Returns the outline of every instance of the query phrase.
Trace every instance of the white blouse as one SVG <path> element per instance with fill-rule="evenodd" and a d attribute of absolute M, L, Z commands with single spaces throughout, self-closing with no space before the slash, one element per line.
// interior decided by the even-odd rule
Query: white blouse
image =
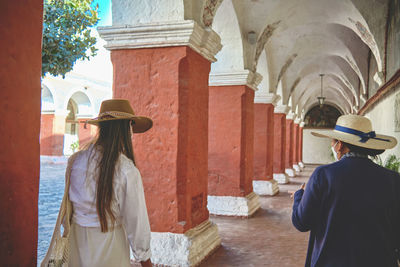
<path fill-rule="evenodd" d="M 150 258 L 151 254 L 150 247 L 150 228 L 145 200 L 143 186 L 141 176 L 138 170 L 130 159 L 121 154 L 116 162 L 113 185 L 113 200 L 111 205 L 113 212 L 116 217 L 116 225 L 123 225 L 134 256 L 136 260 L 145 261 Z M 69 197 L 73 207 L 73 213 L 72 222 L 84 227 L 100 227 L 100 223 L 98 217 L 96 207 L 96 193 L 97 167 L 101 157 L 101 152 L 92 145 L 86 150 L 79 152 L 73 164 L 71 173 L 70 182 Z"/>

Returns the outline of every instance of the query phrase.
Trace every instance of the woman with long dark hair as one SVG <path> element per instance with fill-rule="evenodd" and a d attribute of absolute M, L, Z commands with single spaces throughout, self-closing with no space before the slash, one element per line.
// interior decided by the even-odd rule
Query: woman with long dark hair
<path fill-rule="evenodd" d="M 142 266 L 151 266 L 150 235 L 150 229 L 141 176 L 136 167 L 132 145 L 132 133 L 143 133 L 152 127 L 151 119 L 135 115 L 128 101 L 123 99 L 113 99 L 102 102 L 99 116 L 87 122 L 99 126 L 97 140 L 86 149 L 78 152 L 72 165 L 70 179 L 69 196 L 73 209 L 72 213 L 69 252 L 69 266 L 82 267 L 118 266 L 119 267 L 130 266 L 130 248 L 135 258 L 141 262 Z"/>

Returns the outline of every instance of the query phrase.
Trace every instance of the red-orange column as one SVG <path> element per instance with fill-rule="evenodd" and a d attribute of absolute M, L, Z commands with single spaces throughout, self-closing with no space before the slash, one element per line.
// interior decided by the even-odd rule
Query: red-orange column
<path fill-rule="evenodd" d="M 288 183 L 288 178 L 285 172 L 286 147 L 286 113 L 274 113 L 274 144 L 273 173 L 273 178 L 279 183 Z"/>
<path fill-rule="evenodd" d="M 274 148 L 274 105 L 270 103 L 255 103 L 254 106 L 254 175 L 253 186 L 254 192 L 260 195 L 275 195 L 279 190 L 276 181 L 273 180 L 273 170 Z"/>
<path fill-rule="evenodd" d="M 298 164 L 299 162 L 298 156 L 299 146 L 299 124 L 294 121 L 293 126 L 293 164 L 293 168 L 296 172 L 300 172 L 300 168 Z"/>
<path fill-rule="evenodd" d="M 114 69 L 114 81 L 113 94 L 115 98 L 126 98 L 130 100 L 136 114 L 148 116 L 153 119 L 154 124 L 152 129 L 144 134 L 137 134 L 133 136 L 135 155 L 138 167 L 142 175 L 152 232 L 162 232 L 183 233 L 207 220 L 209 216 L 207 208 L 208 132 L 208 77 L 210 69 L 210 62 L 188 47 L 156 48 L 124 50 L 114 50 L 110 53 Z"/>
<path fill-rule="evenodd" d="M 41 114 L 40 138 L 40 155 L 53 155 L 53 129 L 54 117 L 55 117 L 54 113 L 50 114 Z"/>
<path fill-rule="evenodd" d="M 254 128 L 254 90 L 245 85 L 236 85 L 232 86 L 210 86 L 209 111 L 209 132 L 208 173 L 209 185 L 208 189 L 209 199 L 208 207 L 211 213 L 220 215 L 243 216 L 251 216 L 259 207 L 258 200 L 253 192 L 252 183 L 253 178 Z M 227 197 L 236 197 L 237 203 L 229 202 Z M 244 206 L 245 211 L 239 207 L 243 204 Z M 255 206 L 251 203 L 257 203 Z"/>
<path fill-rule="evenodd" d="M 299 163 L 300 168 L 304 168 L 303 157 L 303 130 L 304 122 L 301 122 L 299 126 L 299 149 L 298 153 Z"/>
<path fill-rule="evenodd" d="M 42 114 L 41 117 L 40 142 L 40 155 L 59 156 L 63 155 L 64 143 L 65 124 L 66 112 L 57 112 L 54 114 Z"/>
<path fill-rule="evenodd" d="M 79 122 L 78 127 L 78 131 L 79 147 L 81 148 L 83 147 L 91 141 L 96 135 L 97 127 L 90 124 L 87 124 L 87 122 L 85 126 L 85 122 L 91 118 L 79 118 L 78 121 Z"/>
<path fill-rule="evenodd" d="M 43 5 L 43 0 L 27 0 L 25 1 L 2 1 L 0 5 L 0 34 L 2 39 L 0 47 L 0 63 L 2 67 L 0 71 L 0 103 L 2 110 L 0 129 L 1 136 L 0 143 L 2 151 L 0 155 L 0 250 L 2 266 L 37 266 L 38 208 L 40 150 L 39 143 L 41 107 L 41 48 Z"/>
<path fill-rule="evenodd" d="M 293 119 L 286 119 L 286 141 L 287 139 L 286 146 L 285 166 L 285 171 L 290 177 L 294 177 L 295 176 L 293 168 L 293 151 L 294 153 L 293 144 Z"/>
<path fill-rule="evenodd" d="M 210 221 L 207 207 L 208 175 L 208 107 L 209 93 L 208 82 L 211 63 L 216 60 L 214 56 L 221 48 L 219 36 L 210 29 L 205 29 L 194 21 L 189 20 L 175 21 L 153 21 L 146 24 L 117 26 L 125 19 L 128 25 L 131 21 L 128 16 L 114 18 L 118 25 L 99 28 L 99 33 L 107 42 L 107 48 L 111 50 L 111 58 L 113 65 L 113 97 L 129 99 L 136 113 L 153 119 L 153 127 L 146 133 L 133 135 L 133 144 L 137 166 L 142 175 L 148 212 L 152 233 L 152 262 L 159 265 L 176 266 L 193 266 L 198 264 L 221 244 L 216 225 Z M 112 7 L 123 12 L 126 6 L 117 4 Z M 165 10 L 171 7 L 165 3 Z M 141 16 L 138 12 L 135 19 Z"/>

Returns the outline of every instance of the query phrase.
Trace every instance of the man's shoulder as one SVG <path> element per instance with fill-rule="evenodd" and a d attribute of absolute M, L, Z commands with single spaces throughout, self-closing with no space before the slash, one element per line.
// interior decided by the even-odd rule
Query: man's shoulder
<path fill-rule="evenodd" d="M 334 170 L 343 168 L 343 165 L 344 167 L 343 161 L 339 160 L 340 161 L 333 162 L 331 163 L 318 166 L 315 170 L 316 173 L 319 173 L 329 171 L 327 172 Z"/>

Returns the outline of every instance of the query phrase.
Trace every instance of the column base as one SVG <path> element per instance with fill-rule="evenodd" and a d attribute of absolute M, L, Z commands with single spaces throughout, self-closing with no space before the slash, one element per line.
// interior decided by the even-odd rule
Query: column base
<path fill-rule="evenodd" d="M 294 164 L 293 167 L 294 171 L 296 172 L 300 172 L 301 170 L 299 165 L 298 164 Z"/>
<path fill-rule="evenodd" d="M 207 220 L 206 221 L 183 234 L 152 232 L 151 235 L 151 245 L 152 255 L 151 260 L 153 264 L 165 266 L 195 266 L 216 250 L 221 244 L 221 240 L 218 231 L 217 225 Z"/>
<path fill-rule="evenodd" d="M 210 214 L 217 215 L 232 216 L 245 217 L 249 217 L 255 213 L 260 207 L 259 197 L 253 191 L 245 197 L 221 196 L 208 196 L 208 204 L 207 206 Z"/>
<path fill-rule="evenodd" d="M 273 179 L 279 184 L 285 184 L 289 182 L 289 179 L 287 174 L 285 173 L 274 173 L 273 175 Z"/>
<path fill-rule="evenodd" d="M 298 164 L 302 170 L 303 168 L 304 170 L 304 166 L 305 167 L 303 162 L 299 162 Z"/>
<path fill-rule="evenodd" d="M 287 168 L 286 167 L 285 172 L 289 177 L 295 177 L 295 173 L 293 169 L 289 168 Z"/>
<path fill-rule="evenodd" d="M 264 180 L 253 180 L 253 191 L 258 195 L 274 195 L 278 193 L 279 191 L 279 189 L 277 181 L 273 180 L 266 181 Z"/>

